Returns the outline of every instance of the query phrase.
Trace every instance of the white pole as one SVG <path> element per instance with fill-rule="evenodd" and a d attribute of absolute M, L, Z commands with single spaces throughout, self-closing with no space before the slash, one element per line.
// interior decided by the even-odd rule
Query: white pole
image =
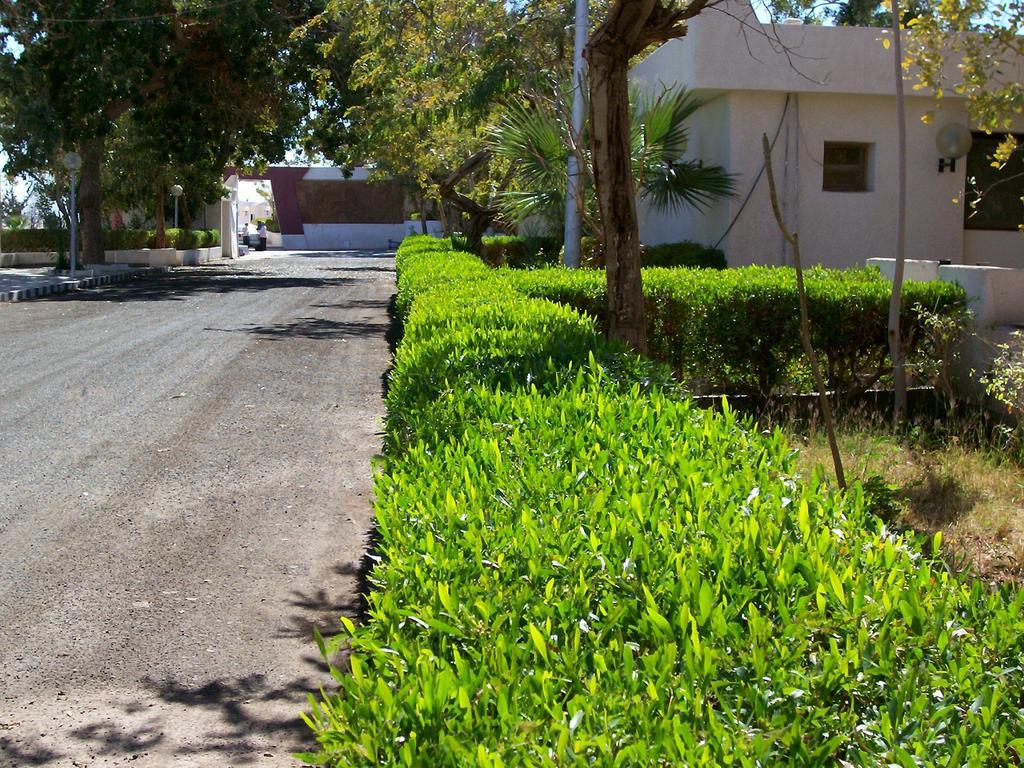
<path fill-rule="evenodd" d="M 570 145 L 568 159 L 568 182 L 566 198 L 564 240 L 564 263 L 567 268 L 579 268 L 580 258 L 581 221 L 577 206 L 577 199 L 582 193 L 579 159 L 574 149 Z M 578 141 L 582 133 L 584 116 L 584 102 L 583 95 L 585 62 L 583 56 L 588 30 L 588 0 L 576 0 L 573 83 L 572 124 L 573 142 Z"/>
<path fill-rule="evenodd" d="M 77 216 L 76 205 L 76 174 L 74 170 L 71 171 L 70 208 L 70 276 L 74 277 L 76 272 L 77 260 L 77 244 L 76 221 Z"/>

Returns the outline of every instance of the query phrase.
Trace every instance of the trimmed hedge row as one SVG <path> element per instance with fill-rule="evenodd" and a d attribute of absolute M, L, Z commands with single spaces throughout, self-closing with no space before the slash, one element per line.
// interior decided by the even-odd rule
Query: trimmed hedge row
<path fill-rule="evenodd" d="M 51 229 L 22 229 L 18 230 L 4 230 L 2 239 L 3 252 L 14 253 L 43 252 L 56 251 L 62 249 L 67 250 L 69 234 L 67 230 Z"/>
<path fill-rule="evenodd" d="M 420 238 L 409 238 L 398 252 L 399 298 L 407 319 L 388 398 L 390 428 L 417 439 L 392 442 L 375 486 L 380 561 L 370 575 L 369 621 L 319 644 L 328 659 L 346 642 L 351 648 L 348 673 L 333 669 L 340 691 L 310 700 L 320 751 L 303 756 L 308 762 L 340 766 L 709 765 L 1009 766 L 1024 756 L 1024 595 L 967 584 L 924 556 L 915 540 L 892 533 L 870 514 L 859 486 L 844 496 L 794 477 L 791 451 L 779 434 L 765 434 L 730 410 L 702 411 L 659 387 L 629 382 L 651 370 L 603 341 L 592 321 L 547 302 L 517 296 L 502 273 L 480 273 L 466 257 Z M 537 350 L 553 350 L 550 364 L 535 365 Z M 414 405 L 428 404 L 416 425 L 408 420 Z M 605 369 L 613 357 L 621 359 L 618 378 Z"/>
<path fill-rule="evenodd" d="M 786 390 L 800 390 L 803 352 L 798 337 L 799 309 L 794 269 L 771 267 L 746 267 L 724 270 L 646 269 L 643 277 L 651 355 L 672 366 L 694 391 L 764 396 Z M 830 387 L 853 395 L 874 384 L 888 369 L 887 321 L 890 284 L 875 270 L 829 270 L 818 268 L 806 272 L 806 287 L 813 343 L 820 356 Z M 550 269 L 507 272 L 507 279 L 523 294 L 564 304 L 596 318 L 603 328 L 606 324 L 606 286 L 604 273 L 579 270 Z M 925 312 L 950 313 L 965 305 L 964 291 L 956 285 L 943 282 L 909 282 L 904 285 L 902 324 L 912 355 L 925 337 Z"/>
<path fill-rule="evenodd" d="M 492 266 L 508 266 L 514 268 L 531 268 L 558 265 L 561 242 L 556 238 L 549 237 L 501 236 L 485 236 L 482 240 L 482 259 Z"/>
<path fill-rule="evenodd" d="M 68 248 L 69 231 L 62 229 L 22 229 L 3 232 L 3 249 L 8 252 L 44 252 Z M 155 231 L 148 230 L 120 229 L 103 231 L 104 244 L 105 250 L 135 250 L 155 247 Z M 220 230 L 190 230 L 170 228 L 166 230 L 166 247 L 173 247 L 182 250 L 218 246 L 220 242 Z"/>
<path fill-rule="evenodd" d="M 690 241 L 675 242 L 652 246 L 645 246 L 642 251 L 642 263 L 644 267 L 725 269 L 727 265 L 724 253 L 719 249 Z"/>

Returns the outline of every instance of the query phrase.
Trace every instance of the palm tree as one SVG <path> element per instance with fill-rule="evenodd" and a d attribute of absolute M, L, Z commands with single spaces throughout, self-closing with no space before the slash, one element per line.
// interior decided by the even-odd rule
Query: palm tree
<path fill-rule="evenodd" d="M 565 91 L 549 102 L 510 106 L 491 133 L 491 150 L 495 156 L 509 161 L 513 167 L 514 188 L 499 195 L 498 205 L 504 217 L 512 222 L 540 219 L 559 232 L 564 214 L 568 170 L 567 147 L 578 154 L 585 179 L 582 218 L 584 230 L 591 234 L 600 234 L 587 127 L 580 138 L 572 135 Z M 637 198 L 662 211 L 674 212 L 688 206 L 702 210 L 718 199 L 735 195 L 734 177 L 719 166 L 684 158 L 689 138 L 685 121 L 705 103 L 682 88 L 672 88 L 655 96 L 634 91 L 631 96 L 634 118 L 632 122 L 632 159 Z"/>

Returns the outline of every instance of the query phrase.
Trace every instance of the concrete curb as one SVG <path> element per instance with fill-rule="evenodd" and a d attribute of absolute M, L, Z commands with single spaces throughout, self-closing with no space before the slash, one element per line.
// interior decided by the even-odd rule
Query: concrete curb
<path fill-rule="evenodd" d="M 129 269 L 85 278 L 49 283 L 23 288 L 0 291 L 0 302 L 15 302 L 29 300 L 57 294 L 109 284 L 121 282 L 130 278 L 141 277 L 164 273 L 168 271 L 166 267 L 147 267 L 149 268 Z"/>

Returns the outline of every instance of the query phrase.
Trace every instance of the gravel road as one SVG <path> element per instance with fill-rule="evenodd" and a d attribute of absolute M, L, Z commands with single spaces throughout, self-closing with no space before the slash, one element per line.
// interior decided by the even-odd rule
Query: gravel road
<path fill-rule="evenodd" d="M 381 254 L 287 254 L 174 271 L 168 275 L 46 300 L 0 306 L 0 766 L 294 766 L 290 753 L 312 743 L 298 717 L 308 692 L 328 683 L 311 639 L 311 627 L 335 628 L 338 614 L 358 611 L 357 577 L 370 523 L 371 463 L 380 446 L 383 377 L 389 361 L 390 302 L 394 291 L 393 259 Z"/>

